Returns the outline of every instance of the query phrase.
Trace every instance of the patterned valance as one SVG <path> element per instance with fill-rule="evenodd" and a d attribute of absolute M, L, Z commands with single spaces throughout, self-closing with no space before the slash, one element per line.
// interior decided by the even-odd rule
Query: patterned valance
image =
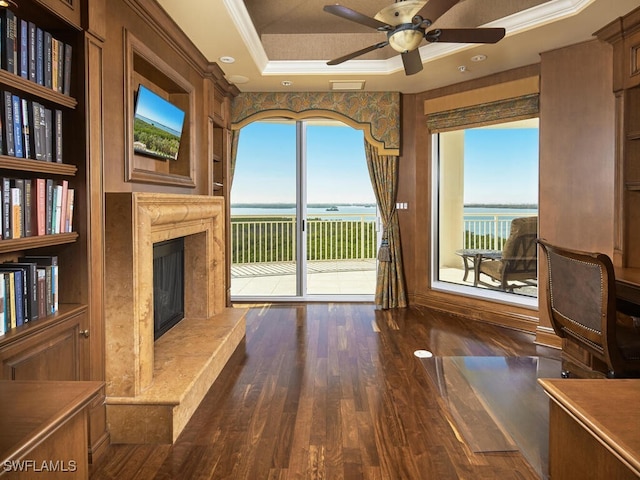
<path fill-rule="evenodd" d="M 399 155 L 400 131 L 400 92 L 285 92 L 274 93 L 254 92 L 243 92 L 234 98 L 232 104 L 232 129 L 239 129 L 254 121 L 268 118 L 281 117 L 296 119 L 324 117 L 339 120 L 355 128 L 363 130 L 366 140 L 376 147 L 381 154 Z"/>
<path fill-rule="evenodd" d="M 479 105 L 468 106 L 445 111 L 430 113 L 427 117 L 427 126 L 433 132 L 441 132 L 464 127 L 488 125 L 502 122 L 506 120 L 514 120 L 534 117 L 539 114 L 539 94 L 535 93 L 519 97 L 500 100 Z"/>

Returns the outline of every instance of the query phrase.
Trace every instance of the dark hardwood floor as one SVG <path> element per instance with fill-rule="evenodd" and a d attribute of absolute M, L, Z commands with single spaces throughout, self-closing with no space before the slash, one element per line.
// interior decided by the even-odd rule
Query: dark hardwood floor
<path fill-rule="evenodd" d="M 247 314 L 247 336 L 174 445 L 112 445 L 91 472 L 91 479 L 360 479 L 538 479 L 535 472 L 519 452 L 473 453 L 454 432 L 436 390 L 413 351 L 426 348 L 438 356 L 539 356 L 560 359 L 559 351 L 535 345 L 531 335 L 468 320 L 420 307 L 381 312 L 369 304 L 326 303 L 322 304 L 255 306 Z"/>

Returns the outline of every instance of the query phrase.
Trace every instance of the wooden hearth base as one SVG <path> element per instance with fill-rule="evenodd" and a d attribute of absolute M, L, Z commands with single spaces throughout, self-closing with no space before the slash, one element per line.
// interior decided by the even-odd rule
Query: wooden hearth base
<path fill-rule="evenodd" d="M 107 415 L 112 443 L 158 444 L 174 442 L 233 353 L 245 336 L 245 309 L 228 308 L 208 319 L 184 319 L 159 339 L 154 346 L 154 364 L 153 381 L 145 390 L 135 397 L 106 397 Z"/>

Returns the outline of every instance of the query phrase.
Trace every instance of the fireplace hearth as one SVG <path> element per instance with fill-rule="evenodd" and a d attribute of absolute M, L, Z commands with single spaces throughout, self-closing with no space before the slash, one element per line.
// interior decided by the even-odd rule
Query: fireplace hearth
<path fill-rule="evenodd" d="M 224 211 L 224 201 L 221 197 L 141 192 L 127 193 L 106 193 L 105 242 L 108 261 L 105 266 L 105 337 L 107 421 L 112 443 L 173 443 L 245 335 L 245 310 L 226 306 Z M 154 340 L 154 302 L 153 279 L 154 245 L 180 238 L 184 241 L 183 265 L 184 318 L 170 328 L 158 339 Z"/>

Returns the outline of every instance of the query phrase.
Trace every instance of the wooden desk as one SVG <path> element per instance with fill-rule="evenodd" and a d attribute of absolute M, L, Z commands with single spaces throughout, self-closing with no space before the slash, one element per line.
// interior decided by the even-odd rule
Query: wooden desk
<path fill-rule="evenodd" d="M 640 268 L 615 268 L 616 284 L 616 293 L 618 298 L 640 306 Z"/>
<path fill-rule="evenodd" d="M 88 436 L 87 407 L 97 396 L 102 394 L 103 382 L 23 381 L 0 381 L 0 476 L 9 479 L 31 479 L 35 478 L 58 479 L 87 479 L 89 475 L 88 462 Z"/>
<path fill-rule="evenodd" d="M 566 479 L 635 479 L 640 477 L 640 410 L 637 406 L 637 402 L 640 397 L 640 379 L 540 379 L 539 382 L 550 397 L 549 462 L 549 476 L 555 480 Z"/>

